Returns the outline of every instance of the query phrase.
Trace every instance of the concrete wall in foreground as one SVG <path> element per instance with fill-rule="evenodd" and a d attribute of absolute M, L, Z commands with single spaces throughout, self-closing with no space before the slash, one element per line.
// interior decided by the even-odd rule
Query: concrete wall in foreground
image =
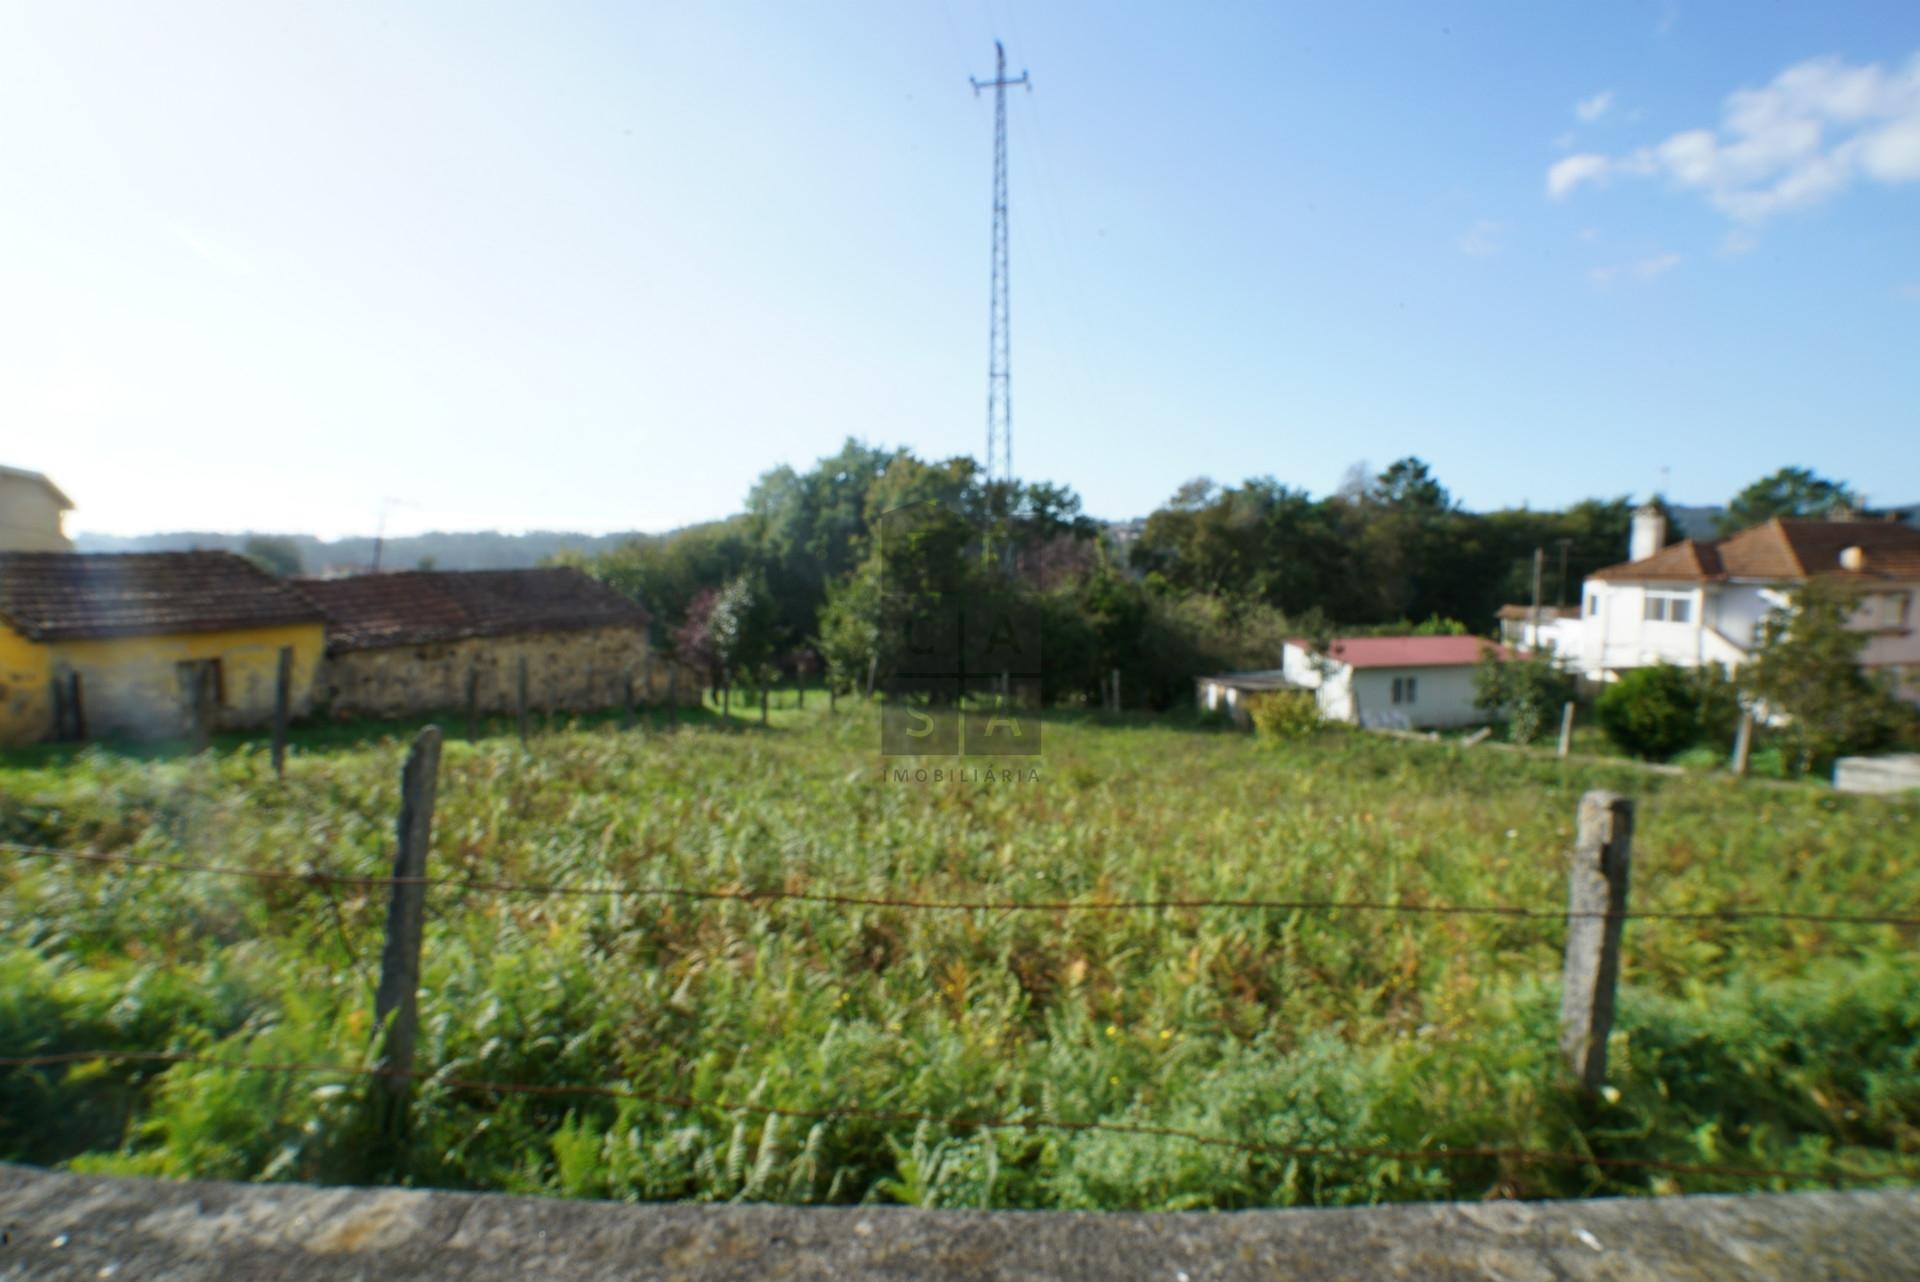
<path fill-rule="evenodd" d="M 1920 1279 L 1920 1190 L 1527 1203 L 1502 1202 L 1201 1214 L 1131 1214 L 923 1211 L 909 1209 L 617 1204 L 422 1191 L 114 1179 L 0 1166 L 1 1276 L 170 1282 L 216 1277 L 269 1278 L 290 1282 L 537 1278 L 544 1282 L 594 1282 L 635 1279 L 875 1282 L 1108 1282 L 1124 1278 L 1166 1282 L 1320 1282 L 1388 1278 L 1443 1282 L 1644 1282 L 1670 1280 Z"/>

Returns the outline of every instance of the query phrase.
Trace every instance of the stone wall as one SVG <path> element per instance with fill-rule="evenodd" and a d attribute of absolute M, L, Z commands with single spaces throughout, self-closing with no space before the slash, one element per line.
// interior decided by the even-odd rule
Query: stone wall
<path fill-rule="evenodd" d="M 165 1181 L 78 1175 L 0 1165 L 0 1271 L 10 1277 L 169 1282 L 225 1277 L 301 1282 L 534 1278 L 549 1282 L 620 1282 L 639 1278 L 702 1282 L 1104 1282 L 1127 1278 L 1169 1282 L 1369 1282 L 1386 1278 L 1446 1282 L 1652 1282 L 1659 1280 L 1920 1279 L 1920 1193 L 1910 1188 L 1865 1192 L 1407 1205 L 1344 1209 L 1161 1214 L 945 1211 L 892 1207 L 631 1205 L 404 1189 Z"/>
<path fill-rule="evenodd" d="M 677 701 L 689 705 L 699 702 L 699 680 L 692 670 L 652 654 L 643 630 L 623 627 L 607 627 L 356 650 L 327 656 L 315 687 L 315 707 L 334 717 L 403 717 L 466 708 L 469 676 L 474 680 L 476 710 L 483 715 L 512 714 L 516 709 L 519 664 L 527 662 L 529 711 L 583 712 L 624 706 L 629 674 L 637 703 L 664 703 L 669 694 L 671 666 L 678 666 Z"/>

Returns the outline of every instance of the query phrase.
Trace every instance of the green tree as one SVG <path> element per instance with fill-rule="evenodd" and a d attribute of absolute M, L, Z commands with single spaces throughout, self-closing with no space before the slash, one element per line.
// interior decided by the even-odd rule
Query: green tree
<path fill-rule="evenodd" d="M 1520 744 L 1532 743 L 1556 725 L 1564 705 L 1574 697 L 1574 677 L 1562 669 L 1549 652 L 1506 658 L 1493 646 L 1487 646 L 1474 674 L 1475 707 L 1507 721 L 1509 739 Z"/>
<path fill-rule="evenodd" d="M 1859 496 L 1846 484 L 1821 477 L 1804 467 L 1783 467 L 1774 473 L 1751 484 L 1734 496 L 1718 523 L 1719 533 L 1726 535 L 1762 523 L 1774 517 L 1827 518 L 1842 509 L 1857 509 L 1860 505 Z"/>
<path fill-rule="evenodd" d="M 1744 692 L 1781 723 L 1775 733 L 1784 740 L 1802 773 L 1822 766 L 1840 754 L 1880 749 L 1913 728 L 1913 713 L 1898 702 L 1886 683 L 1867 674 L 1860 665 L 1860 653 L 1870 638 L 1846 625 L 1858 596 L 1855 590 L 1834 580 L 1813 579 L 1796 591 L 1790 611 L 1778 612 L 1767 621 L 1759 651 L 1739 673 Z"/>
<path fill-rule="evenodd" d="M 285 535 L 248 535 L 243 544 L 241 554 L 265 571 L 277 577 L 294 577 L 303 573 L 303 559 L 297 541 Z"/>
<path fill-rule="evenodd" d="M 729 682 L 743 676 L 756 685 L 766 680 L 777 642 L 777 613 L 763 574 L 756 569 L 744 572 L 727 583 L 714 600 L 707 624 L 713 653 Z"/>
<path fill-rule="evenodd" d="M 1645 759 L 1664 760 L 1697 742 L 1702 732 L 1699 697 L 1687 670 L 1673 665 L 1663 664 L 1629 671 L 1603 691 L 1596 702 L 1596 716 L 1609 738 L 1623 750 Z"/>

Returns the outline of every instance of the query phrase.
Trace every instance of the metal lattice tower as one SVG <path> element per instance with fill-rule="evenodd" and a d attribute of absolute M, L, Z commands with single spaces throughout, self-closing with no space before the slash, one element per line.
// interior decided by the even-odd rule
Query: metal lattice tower
<path fill-rule="evenodd" d="M 1016 80 L 1007 78 L 1004 46 L 996 40 L 996 76 L 990 81 L 969 80 L 977 97 L 982 88 L 995 90 L 995 136 L 987 426 L 986 476 L 988 480 L 1013 480 L 1010 382 L 1010 332 L 1006 88 L 1017 85 L 1032 88 L 1025 70 Z"/>

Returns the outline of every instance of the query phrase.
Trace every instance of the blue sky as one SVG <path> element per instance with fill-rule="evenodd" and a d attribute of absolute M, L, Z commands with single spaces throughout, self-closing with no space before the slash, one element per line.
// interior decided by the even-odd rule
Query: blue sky
<path fill-rule="evenodd" d="M 966 83 L 990 72 L 996 34 L 1035 87 L 1011 98 L 1015 458 L 1022 475 L 1072 483 L 1098 516 L 1142 515 L 1188 477 L 1266 474 L 1323 494 L 1354 464 L 1420 454 L 1469 506 L 1539 505 L 1666 487 L 1677 501 L 1714 502 L 1783 463 L 1809 465 L 1891 503 L 1920 496 L 1920 5 L 1079 5 L 980 0 L 824 5 L 101 4 L 0 4 L 0 462 L 49 470 L 77 500 L 76 529 L 117 532 L 180 528 L 370 531 L 386 502 L 390 528 L 662 528 L 730 513 L 767 466 L 810 463 L 850 434 L 939 456 L 983 449 L 991 109 Z"/>

